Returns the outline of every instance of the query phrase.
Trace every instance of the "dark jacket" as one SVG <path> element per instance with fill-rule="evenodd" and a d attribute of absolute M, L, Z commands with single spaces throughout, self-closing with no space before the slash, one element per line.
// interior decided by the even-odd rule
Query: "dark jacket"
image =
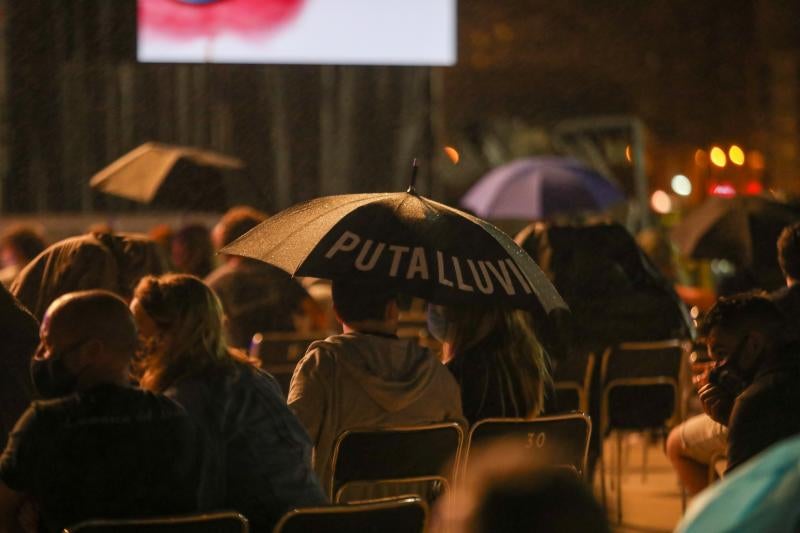
<path fill-rule="evenodd" d="M 728 445 L 728 472 L 732 470 L 775 443 L 796 434 L 800 433 L 800 356 L 800 345 L 793 344 L 769 357 L 758 370 L 753 381 L 735 401 L 729 424 Z"/>
<path fill-rule="evenodd" d="M 272 377 L 248 364 L 236 362 L 232 368 L 216 370 L 206 375 L 185 376 L 175 382 L 165 393 L 185 407 L 189 414 L 204 431 L 210 453 L 203 469 L 204 475 L 200 489 L 202 510 L 235 509 L 250 519 L 253 532 L 271 531 L 278 519 L 290 508 L 325 504 L 325 497 L 311 467 L 311 441 L 299 421 L 288 408 L 278 385 Z"/>
<path fill-rule="evenodd" d="M 30 379 L 29 364 L 39 341 L 39 323 L 4 287 L 0 286 L 0 336 L 3 340 L 0 350 L 0 447 L 4 447 L 9 433 L 32 399 L 32 384 Z"/>

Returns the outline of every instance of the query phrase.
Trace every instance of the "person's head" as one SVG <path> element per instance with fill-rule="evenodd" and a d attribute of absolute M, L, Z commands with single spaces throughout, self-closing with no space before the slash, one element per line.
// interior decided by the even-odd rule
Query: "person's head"
<path fill-rule="evenodd" d="M 565 468 L 549 468 L 517 442 L 500 440 L 480 447 L 471 453 L 469 465 L 450 497 L 441 499 L 435 510 L 433 521 L 440 529 L 460 533 L 499 533 L 523 531 L 570 533 L 606 533 L 610 531 L 605 512 L 593 495 L 590 487 L 573 472 Z"/>
<path fill-rule="evenodd" d="M 160 276 L 148 276 L 142 279 L 134 291 L 131 309 L 146 349 L 142 363 L 140 384 L 144 388 L 161 392 L 169 387 L 173 381 L 184 375 L 203 372 L 228 362 L 230 358 L 224 337 L 222 308 L 219 300 L 210 288 L 198 278 L 183 274 L 168 274 Z"/>
<path fill-rule="evenodd" d="M 763 358 L 782 342 L 784 322 L 783 316 L 770 299 L 760 293 L 746 293 L 734 296 L 720 298 L 708 312 L 700 325 L 698 332 L 701 336 L 705 336 L 709 356 L 717 362 L 726 364 L 739 371 L 745 380 L 751 379 Z"/>
<path fill-rule="evenodd" d="M 86 389 L 101 383 L 113 383 L 123 385 L 128 381 L 130 363 L 138 345 L 136 328 L 133 317 L 124 300 L 109 291 L 99 290 L 89 290 L 66 294 L 58 298 L 48 307 L 40 328 L 40 344 L 31 363 L 31 377 L 36 388 L 42 397 L 55 397 Z"/>
<path fill-rule="evenodd" d="M 191 224 L 181 228 L 174 236 L 171 243 L 171 256 L 173 264 L 177 270 L 203 278 L 209 274 L 213 268 L 214 254 L 209 230 L 203 224 Z"/>
<path fill-rule="evenodd" d="M 100 233 L 92 235 L 105 245 L 111 252 L 118 266 L 118 288 L 116 292 L 125 299 L 130 301 L 135 287 L 141 278 L 147 275 L 160 275 L 168 270 L 168 262 L 160 246 L 152 239 L 143 234 L 131 233 Z"/>
<path fill-rule="evenodd" d="M 239 237 L 246 233 L 268 218 L 267 214 L 254 208 L 247 206 L 236 206 L 227 211 L 213 229 L 212 234 L 212 239 L 214 247 L 218 250 L 231 243 Z"/>
<path fill-rule="evenodd" d="M 0 237 L 0 263 L 4 266 L 15 266 L 22 268 L 46 248 L 46 244 L 40 233 L 36 228 L 25 225 L 15 225 L 8 228 Z"/>
<path fill-rule="evenodd" d="M 800 281 L 800 222 L 788 226 L 783 229 L 777 242 L 778 257 L 779 263 L 787 283 L 790 286 Z"/>
<path fill-rule="evenodd" d="M 526 406 L 516 406 L 516 411 L 522 416 L 538 414 L 544 406 L 544 386 L 550 379 L 546 356 L 523 312 L 490 305 L 437 306 L 432 304 L 428 310 L 428 326 L 432 335 L 443 343 L 443 358 L 448 362 L 457 358 L 485 340 L 489 344 L 481 347 L 484 357 L 490 358 L 499 371 L 507 376 L 506 382 L 512 385 L 525 400 Z"/>
<path fill-rule="evenodd" d="M 334 311 L 339 320 L 345 328 L 357 331 L 373 331 L 394 334 L 397 329 L 399 313 L 397 297 L 397 289 L 386 283 L 371 281 L 350 281 L 334 280 L 331 285 L 331 293 Z"/>

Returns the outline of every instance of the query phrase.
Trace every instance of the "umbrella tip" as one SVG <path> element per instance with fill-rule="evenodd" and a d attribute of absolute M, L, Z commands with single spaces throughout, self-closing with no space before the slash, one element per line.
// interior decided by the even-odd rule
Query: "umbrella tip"
<path fill-rule="evenodd" d="M 417 158 L 413 158 L 412 163 L 412 167 L 410 184 L 406 192 L 412 194 L 416 194 L 416 190 L 415 188 L 417 175 L 419 166 L 418 165 Z"/>

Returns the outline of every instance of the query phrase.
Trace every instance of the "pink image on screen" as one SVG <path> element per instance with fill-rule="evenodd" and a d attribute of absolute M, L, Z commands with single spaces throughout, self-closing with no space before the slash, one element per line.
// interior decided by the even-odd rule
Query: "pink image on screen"
<path fill-rule="evenodd" d="M 303 7 L 305 0 L 138 0 L 138 17 L 140 31 L 147 35 L 153 35 L 176 40 L 199 38 L 213 38 L 222 34 L 235 34 L 241 37 L 262 37 L 290 24 L 296 17 Z"/>

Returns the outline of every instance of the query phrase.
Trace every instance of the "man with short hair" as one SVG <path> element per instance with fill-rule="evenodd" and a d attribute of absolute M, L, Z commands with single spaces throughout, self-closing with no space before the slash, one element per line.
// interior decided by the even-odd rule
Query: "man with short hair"
<path fill-rule="evenodd" d="M 709 353 L 719 362 L 711 372 L 708 383 L 698 390 L 706 414 L 728 427 L 728 473 L 776 442 L 800 433 L 800 412 L 797 408 L 800 403 L 800 351 L 797 344 L 785 341 L 786 322 L 784 316 L 767 297 L 749 294 L 719 300 L 709 312 L 702 325 L 700 333 L 706 336 Z"/>
<path fill-rule="evenodd" d="M 322 319 L 320 312 L 304 288 L 285 272 L 271 265 L 245 257 L 222 255 L 224 264 L 213 271 L 205 280 L 220 298 L 227 319 L 226 326 L 229 344 L 247 350 L 254 334 L 269 331 L 294 331 L 304 315 L 313 314 L 316 326 Z M 230 209 L 213 229 L 212 238 L 215 247 L 219 250 L 268 218 L 266 214 L 247 206 L 238 206 Z"/>
<path fill-rule="evenodd" d="M 315 448 L 314 467 L 323 483 L 329 478 L 331 455 L 336 438 L 345 430 L 357 427 L 378 427 L 430 423 L 461 419 L 462 413 L 459 386 L 445 366 L 426 349 L 419 346 L 414 340 L 397 338 L 398 308 L 396 290 L 383 283 L 334 281 L 332 285 L 333 305 L 344 332 L 311 344 L 296 369 L 291 383 L 288 403 L 308 431 Z"/>
<path fill-rule="evenodd" d="M 138 345 L 137 333 L 131 313 L 122 299 L 107 291 L 93 290 L 67 294 L 55 300 L 45 313 L 40 332 L 41 343 L 31 363 L 33 383 L 39 394 L 48 400 L 34 402 L 19 420 L 0 459 L 0 531 L 17 530 L 19 511 L 27 500 L 34 500 L 40 509 L 39 524 L 44 531 L 55 531 L 90 518 L 109 518 L 186 513 L 197 509 L 197 486 L 199 479 L 199 454 L 195 447 L 196 431 L 184 410 L 168 398 L 130 387 L 129 382 L 130 363 Z"/>

